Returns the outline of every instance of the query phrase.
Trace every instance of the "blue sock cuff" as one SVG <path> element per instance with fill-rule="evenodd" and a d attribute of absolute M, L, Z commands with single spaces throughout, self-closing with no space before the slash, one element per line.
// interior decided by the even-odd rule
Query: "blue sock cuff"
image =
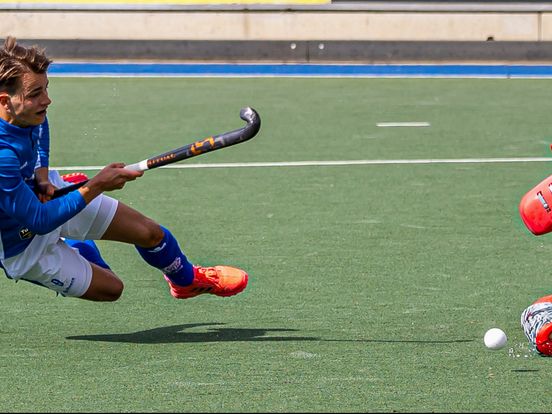
<path fill-rule="evenodd" d="M 164 233 L 164 237 L 158 245 L 152 248 L 143 248 L 139 246 L 135 246 L 138 252 L 145 261 L 152 266 L 160 270 L 172 281 L 178 285 L 185 286 L 191 284 L 193 280 L 193 267 L 179 247 L 178 242 L 167 228 L 160 226 Z"/>

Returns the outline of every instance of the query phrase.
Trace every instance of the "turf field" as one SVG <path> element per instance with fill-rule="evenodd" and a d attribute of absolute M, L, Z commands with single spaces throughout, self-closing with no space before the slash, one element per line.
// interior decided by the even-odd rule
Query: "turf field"
<path fill-rule="evenodd" d="M 131 246 L 100 241 L 103 256 L 126 283 L 125 293 L 116 303 L 94 303 L 64 298 L 31 284 L 2 281 L 0 344 L 2 350 L 0 411 L 11 412 L 538 412 L 551 410 L 552 359 L 537 356 L 529 350 L 519 323 L 521 311 L 532 301 L 552 291 L 552 236 L 533 236 L 523 227 L 516 208 L 523 193 L 552 172 L 549 162 L 487 162 L 499 158 L 552 157 L 551 84 L 549 80 L 465 79 L 97 79 L 51 78 L 52 166 L 100 166 L 115 161 L 134 162 L 198 139 L 244 126 L 238 115 L 242 106 L 253 106 L 263 118 L 259 136 L 246 143 L 185 161 L 181 164 L 245 163 L 235 168 L 157 169 L 112 195 L 171 228 L 190 260 L 204 265 L 229 264 L 249 270 L 250 284 L 244 293 L 231 298 L 207 296 L 178 301 L 171 298 L 160 272 L 145 265 Z M 252 166 L 247 163 L 372 160 L 429 160 L 476 160 L 480 162 L 393 163 L 356 165 L 286 165 Z M 508 346 L 498 351 L 487 350 L 481 342 L 486 329 L 500 326 L 509 336 Z M 378 122 L 408 122 L 429 121 L 430 127 L 377 128 Z"/>

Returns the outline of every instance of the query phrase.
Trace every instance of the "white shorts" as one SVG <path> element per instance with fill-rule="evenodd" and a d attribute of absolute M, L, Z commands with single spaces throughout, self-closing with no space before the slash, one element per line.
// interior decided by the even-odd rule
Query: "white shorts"
<path fill-rule="evenodd" d="M 98 240 L 103 236 L 114 216 L 118 205 L 118 201 L 106 195 L 100 195 L 87 205 L 84 209 L 71 219 L 55 230 L 45 235 L 35 235 L 28 247 L 21 253 L 8 259 L 4 259 L 2 263 L 9 278 L 17 280 L 24 280 L 41 285 L 57 292 L 64 296 L 81 297 L 88 289 L 92 279 L 92 271 L 91 264 L 79 254 L 78 250 L 70 247 L 64 242 L 63 238 L 67 238 L 79 240 Z M 69 184 L 62 181 L 57 171 L 50 171 L 50 181 L 59 188 Z"/>

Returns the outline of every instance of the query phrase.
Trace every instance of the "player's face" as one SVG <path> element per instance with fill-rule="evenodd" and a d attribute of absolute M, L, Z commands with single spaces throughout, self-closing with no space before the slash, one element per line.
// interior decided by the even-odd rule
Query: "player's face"
<path fill-rule="evenodd" d="M 44 122 L 46 115 L 46 111 L 51 102 L 49 98 L 47 89 L 48 85 L 48 79 L 46 74 L 37 74 L 33 72 L 29 72 L 22 75 L 20 86 L 16 92 L 10 96 L 10 109 L 8 122 L 20 127 L 37 126 Z"/>

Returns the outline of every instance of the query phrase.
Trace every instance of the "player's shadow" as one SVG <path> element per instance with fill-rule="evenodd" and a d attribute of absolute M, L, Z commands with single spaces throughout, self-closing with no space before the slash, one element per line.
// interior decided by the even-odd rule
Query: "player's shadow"
<path fill-rule="evenodd" d="M 182 324 L 163 327 L 129 333 L 69 336 L 65 339 L 73 340 L 149 344 L 182 343 L 232 342 L 251 341 L 310 341 L 333 342 L 411 343 L 428 344 L 451 343 L 471 342 L 473 340 L 448 340 L 444 341 L 434 340 L 430 341 L 420 340 L 402 340 L 398 339 L 392 340 L 362 339 L 325 339 L 317 337 L 285 335 L 280 333 L 290 333 L 297 332 L 297 329 L 262 328 L 226 328 L 222 327 L 212 328 L 202 332 L 189 331 L 196 327 L 218 326 L 225 325 L 221 323 L 196 323 L 194 324 Z"/>
<path fill-rule="evenodd" d="M 311 337 L 289 336 L 285 335 L 265 336 L 268 334 L 276 332 L 292 332 L 297 330 L 291 329 L 241 328 L 210 328 L 206 331 L 200 332 L 186 331 L 193 328 L 217 325 L 225 325 L 221 323 L 193 323 L 191 324 L 182 324 L 163 327 L 130 333 L 70 336 L 66 339 L 79 340 L 132 343 L 150 344 L 173 343 L 194 343 L 217 342 L 246 341 L 310 341 L 319 340 L 319 338 Z"/>

